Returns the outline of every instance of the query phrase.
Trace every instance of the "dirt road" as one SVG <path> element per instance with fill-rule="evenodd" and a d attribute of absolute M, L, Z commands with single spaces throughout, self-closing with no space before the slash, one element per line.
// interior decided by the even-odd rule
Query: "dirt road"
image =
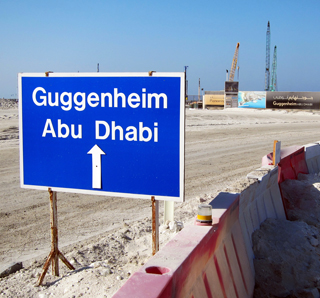
<path fill-rule="evenodd" d="M 184 220 L 189 211 L 191 201 L 200 196 L 214 196 L 220 191 L 224 191 L 231 185 L 261 165 L 261 158 L 273 150 L 273 141 L 278 140 L 282 142 L 282 147 L 294 145 L 302 145 L 320 140 L 320 113 L 306 112 L 237 109 L 227 110 L 187 110 L 186 114 L 185 177 L 186 202 L 181 204 L 175 202 L 177 221 L 184 210 Z M 44 191 L 20 189 L 19 182 L 18 110 L 14 109 L 0 110 L 0 265 L 13 261 L 23 261 L 35 256 L 46 255 L 50 249 L 50 229 L 49 194 Z M 118 229 L 122 226 L 124 219 L 128 223 L 151 217 L 151 201 L 64 193 L 58 193 L 58 210 L 59 244 L 61 248 L 67 245 L 84 240 L 89 241 L 95 237 Z M 190 220 L 194 214 L 190 209 Z"/>

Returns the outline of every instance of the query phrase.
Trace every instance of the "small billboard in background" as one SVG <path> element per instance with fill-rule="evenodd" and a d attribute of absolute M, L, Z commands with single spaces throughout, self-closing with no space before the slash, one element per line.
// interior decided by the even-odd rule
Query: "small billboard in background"
<path fill-rule="evenodd" d="M 224 91 L 206 91 L 204 97 L 205 106 L 219 106 L 223 107 L 224 105 Z"/>
<path fill-rule="evenodd" d="M 320 109 L 320 92 L 267 92 L 266 99 L 266 108 L 283 109 Z"/>
<path fill-rule="evenodd" d="M 266 108 L 266 92 L 264 91 L 240 91 L 238 94 L 238 107 L 241 108 Z"/>

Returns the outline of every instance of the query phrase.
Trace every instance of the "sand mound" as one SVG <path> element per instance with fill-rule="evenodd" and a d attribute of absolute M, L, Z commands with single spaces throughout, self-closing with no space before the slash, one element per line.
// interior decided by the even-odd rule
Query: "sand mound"
<path fill-rule="evenodd" d="M 281 184 L 281 190 L 286 199 L 286 205 L 289 207 L 288 212 L 288 220 L 268 219 L 260 225 L 260 229 L 255 231 L 252 236 L 254 253 L 255 257 L 254 263 L 256 275 L 256 285 L 254 297 L 258 298 L 271 297 L 319 297 L 320 283 L 320 262 L 319 258 L 320 254 L 319 240 L 320 234 L 320 190 L 320 179 L 318 175 L 299 175 L 298 180 L 287 180 Z"/>

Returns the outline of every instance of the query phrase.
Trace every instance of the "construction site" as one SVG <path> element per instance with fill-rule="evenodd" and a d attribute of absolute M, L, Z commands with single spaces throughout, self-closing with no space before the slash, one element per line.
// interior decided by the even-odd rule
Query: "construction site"
<path fill-rule="evenodd" d="M 187 107 L 199 109 L 244 108 L 253 108 L 292 109 L 320 109 L 320 92 L 302 92 L 278 91 L 277 68 L 277 46 L 275 45 L 273 49 L 272 62 L 271 61 L 271 35 L 270 22 L 268 21 L 266 33 L 265 72 L 264 90 L 240 91 L 240 86 L 239 77 L 240 67 L 238 64 L 238 59 L 240 47 L 240 42 L 237 43 L 231 65 L 230 70 L 226 69 L 226 78 L 224 90 L 220 90 L 210 91 L 201 89 L 199 80 L 198 95 L 186 95 L 186 101 Z"/>
<path fill-rule="evenodd" d="M 187 95 L 186 73 L 166 74 L 147 72 L 140 76 L 96 73 L 90 75 L 78 73 L 19 73 L 19 101 L 0 99 L 0 219 L 1 235 L 0 258 L 0 296 L 34 298 L 122 297 L 153 298 L 281 298 L 319 298 L 320 288 L 320 144 L 317 133 L 320 120 L 320 92 L 278 92 L 277 71 L 277 46 L 271 55 L 271 29 L 268 21 L 266 36 L 266 53 L 264 90 L 240 92 L 239 67 L 240 41 L 236 45 L 230 69 L 226 70 L 223 90 L 204 91 L 199 81 L 198 95 Z M 133 88 L 139 82 L 139 93 Z M 110 89 L 103 89 L 111 82 Z"/>

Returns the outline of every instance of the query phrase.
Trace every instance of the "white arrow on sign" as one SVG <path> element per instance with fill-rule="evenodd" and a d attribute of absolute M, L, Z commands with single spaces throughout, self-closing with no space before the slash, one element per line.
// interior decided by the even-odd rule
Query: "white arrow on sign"
<path fill-rule="evenodd" d="M 87 154 L 91 154 L 92 156 L 92 188 L 101 189 L 101 155 L 105 155 L 105 154 L 100 148 L 98 145 L 94 145 L 91 149 Z"/>

